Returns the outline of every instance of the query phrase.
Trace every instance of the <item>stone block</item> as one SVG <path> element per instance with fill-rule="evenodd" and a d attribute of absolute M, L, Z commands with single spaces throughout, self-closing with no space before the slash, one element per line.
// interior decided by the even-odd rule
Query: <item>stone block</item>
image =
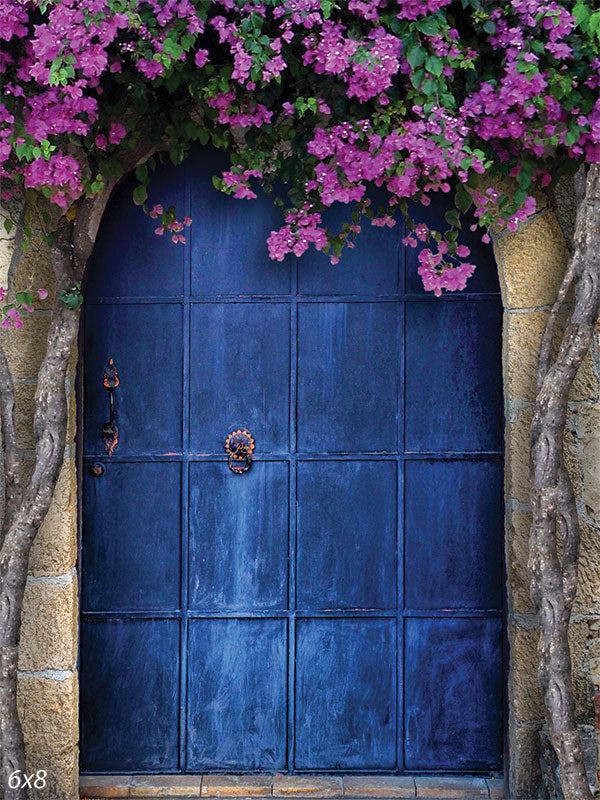
<path fill-rule="evenodd" d="M 275 774 L 273 782 L 273 795 L 280 797 L 284 796 L 289 797 L 311 797 L 320 798 L 337 797 L 343 795 L 342 779 L 337 777 L 329 776 L 315 776 L 289 775 Z"/>
<path fill-rule="evenodd" d="M 505 489 L 507 499 L 514 499 L 527 504 L 530 500 L 529 463 L 530 437 L 530 428 L 534 410 L 530 407 L 525 407 L 517 410 L 514 419 L 506 422 L 505 433 L 506 452 L 505 467 Z"/>
<path fill-rule="evenodd" d="M 273 779 L 272 775 L 207 775 L 203 777 L 201 793 L 202 797 L 236 797 L 267 796 L 271 794 Z"/>
<path fill-rule="evenodd" d="M 79 795 L 82 800 L 91 800 L 94 798 L 125 798 L 129 797 L 129 788 L 131 781 L 131 775 L 95 775 L 91 776 L 82 776 L 79 781 Z"/>
<path fill-rule="evenodd" d="M 589 513 L 600 520 L 600 405 L 578 408 L 577 421 L 577 434 L 583 479 L 583 499 Z"/>
<path fill-rule="evenodd" d="M 509 721 L 509 750 L 511 754 L 509 765 L 509 798 L 531 798 L 538 797 L 537 790 L 541 779 L 540 762 L 540 752 L 539 729 L 541 722 L 537 725 L 525 726 L 516 725 L 513 717 Z"/>
<path fill-rule="evenodd" d="M 524 313 L 515 313 L 507 312 L 504 316 L 504 376 L 506 396 L 511 399 L 519 399 L 523 401 L 534 402 L 536 397 L 536 378 L 537 362 L 541 340 L 549 314 L 544 311 L 533 311 Z M 591 400 L 598 398 L 600 388 L 594 371 L 591 356 L 588 352 L 575 378 L 569 397 L 570 401 Z M 556 357 L 567 316 L 562 314 L 557 322 L 553 345 L 553 352 Z"/>
<path fill-rule="evenodd" d="M 160 775 L 133 776 L 130 784 L 129 797 L 134 798 L 181 798 L 200 797 L 201 775 Z"/>
<path fill-rule="evenodd" d="M 507 515 L 506 534 L 506 562 L 509 599 L 511 610 L 529 613 L 534 612 L 534 607 L 530 597 L 529 587 L 530 583 L 528 569 L 529 541 L 532 518 L 531 513 L 518 511 Z"/>
<path fill-rule="evenodd" d="M 501 778 L 489 778 L 486 780 L 487 784 L 490 798 L 495 798 L 498 800 L 503 800 L 505 797 L 505 793 L 504 780 Z"/>
<path fill-rule="evenodd" d="M 509 624 L 509 641 L 511 658 L 509 678 L 509 701 L 514 718 L 517 723 L 532 722 L 543 719 L 544 715 L 542 699 L 538 681 L 538 667 L 537 646 L 540 632 L 536 629 L 526 629 L 513 624 Z"/>
<path fill-rule="evenodd" d="M 35 576 L 65 575 L 75 566 L 77 554 L 77 486 L 75 465 L 73 458 L 67 457 L 64 462 L 59 475 L 53 498 L 46 516 L 34 541 L 30 555 L 29 568 L 31 574 Z"/>
<path fill-rule="evenodd" d="M 580 552 L 577 593 L 575 601 L 576 610 L 586 614 L 592 609 L 600 610 L 600 537 L 596 528 L 580 520 Z"/>
<path fill-rule="evenodd" d="M 504 306 L 508 308 L 532 308 L 551 305 L 556 297 L 557 292 L 564 274 L 568 256 L 567 246 L 554 212 L 548 211 L 533 218 L 530 222 L 524 223 L 518 231 L 505 233 L 496 239 L 494 249 L 498 263 Z"/>
<path fill-rule="evenodd" d="M 28 583 L 24 597 L 19 656 L 19 669 L 32 671 L 47 670 L 67 670 L 72 669 L 77 653 L 77 591 L 75 579 L 66 585 L 51 583 Z"/>
<path fill-rule="evenodd" d="M 22 317 L 24 325 L 19 329 L 2 329 L 0 336 L 0 341 L 7 357 L 13 378 L 26 378 L 33 379 L 37 378 L 40 366 L 45 355 L 47 335 L 50 323 L 50 316 L 46 312 L 30 314 L 24 313 Z"/>
<path fill-rule="evenodd" d="M 18 703 L 26 747 L 27 768 L 30 772 L 44 769 L 48 772 L 46 788 L 35 793 L 36 800 L 74 800 L 78 791 L 78 683 L 76 674 L 72 674 L 63 681 L 21 676 L 18 681 Z"/>
<path fill-rule="evenodd" d="M 588 645 L 590 632 L 588 620 L 572 623 L 569 627 L 569 642 L 571 654 L 572 666 L 573 689 L 575 701 L 576 715 L 579 723 L 594 724 L 594 707 L 593 700 L 594 688 L 591 680 L 588 650 Z"/>
<path fill-rule="evenodd" d="M 485 779 L 472 777 L 433 776 L 415 777 L 417 798 L 434 798 L 438 800 L 449 800 L 455 798 L 462 800 L 469 798 L 488 798 L 488 791 Z"/>
<path fill-rule="evenodd" d="M 414 798 L 416 794 L 416 786 L 413 778 L 409 776 L 373 775 L 353 776 L 347 775 L 343 779 L 344 796 L 358 798 Z"/>

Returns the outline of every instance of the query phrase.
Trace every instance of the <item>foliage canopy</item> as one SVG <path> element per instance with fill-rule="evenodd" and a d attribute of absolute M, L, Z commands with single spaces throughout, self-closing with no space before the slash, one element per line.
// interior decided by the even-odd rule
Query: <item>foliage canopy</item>
<path fill-rule="evenodd" d="M 25 189 L 31 200 L 39 191 L 68 214 L 75 214 L 78 199 L 95 195 L 124 170 L 124 156 L 142 143 L 180 164 L 194 141 L 229 150 L 232 167 L 215 178 L 215 186 L 240 198 L 254 198 L 258 183 L 268 192 L 277 178 L 285 184 L 287 196 L 274 198 L 285 214 L 282 227 L 268 238 L 271 257 L 282 260 L 289 251 L 299 255 L 311 244 L 328 251 L 334 261 L 359 232 L 363 214 L 375 225 L 393 225 L 395 212 L 409 214 L 408 200 L 428 204 L 432 192 L 453 192 L 455 208 L 446 213 L 447 230 L 432 231 L 421 223 L 404 242 L 419 247 L 419 270 L 426 288 L 436 291 L 461 289 L 474 268 L 460 239 L 461 216 L 473 205 L 483 237 L 493 222 L 512 229 L 535 210 L 534 186 L 549 184 L 561 174 L 600 160 L 600 12 L 585 0 L 191 0 L 0 0 L 3 92 L 0 108 L 0 150 L 3 197 Z M 177 208 L 145 207 L 155 155 L 139 165 L 133 200 L 160 221 L 156 230 L 182 242 L 188 219 L 177 220 Z M 342 231 L 326 231 L 320 214 L 335 201 L 351 205 Z M 510 196 L 494 189 L 494 177 L 515 177 L 519 188 Z M 388 203 L 377 209 L 369 208 L 368 187 L 383 187 Z M 487 189 L 478 191 L 478 180 L 485 175 Z"/>

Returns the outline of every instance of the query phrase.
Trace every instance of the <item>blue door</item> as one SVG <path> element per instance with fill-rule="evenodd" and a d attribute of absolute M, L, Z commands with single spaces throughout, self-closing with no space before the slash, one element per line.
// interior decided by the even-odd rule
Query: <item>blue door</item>
<path fill-rule="evenodd" d="M 269 200 L 236 201 L 213 190 L 211 177 L 221 166 L 220 156 L 201 150 L 180 168 L 162 168 L 152 182 L 152 201 L 184 208 L 194 221 L 185 247 L 157 238 L 147 217 L 131 203 L 131 180 L 116 192 L 103 222 L 85 286 L 81 682 L 81 759 L 84 772 L 371 771 L 381 773 L 441 771 L 491 772 L 500 768 L 502 736 L 501 447 L 501 303 L 490 250 L 471 242 L 479 267 L 466 292 L 435 298 L 421 290 L 414 250 L 402 248 L 402 225 L 383 230 L 368 226 L 337 267 L 315 251 L 279 264 L 268 259 L 265 238 L 281 219 Z M 248 430 L 255 442 L 252 467 L 241 475 L 228 470 L 225 445 L 229 433 Z M 110 455 L 103 437 L 112 393 L 117 437 Z M 111 358 L 119 376 L 106 381 L 102 381 Z M 442 216 L 442 207 L 427 209 L 430 221 Z"/>

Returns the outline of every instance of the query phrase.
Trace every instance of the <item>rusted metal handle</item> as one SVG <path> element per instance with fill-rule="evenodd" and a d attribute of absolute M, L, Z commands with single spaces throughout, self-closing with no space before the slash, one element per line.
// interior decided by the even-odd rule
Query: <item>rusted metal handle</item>
<path fill-rule="evenodd" d="M 227 463 L 230 470 L 236 474 L 242 474 L 250 469 L 252 462 L 252 456 L 244 446 L 240 444 L 235 451 L 230 452 Z M 242 459 L 242 463 L 236 462 L 234 458 Z"/>
<path fill-rule="evenodd" d="M 252 453 L 254 449 L 254 440 L 248 430 L 239 429 L 236 431 L 232 431 L 228 436 L 225 443 L 225 449 L 228 454 L 227 464 L 231 472 L 235 474 L 242 474 L 248 471 L 252 464 Z"/>
<path fill-rule="evenodd" d="M 109 456 L 113 454 L 118 441 L 118 429 L 115 424 L 114 415 L 114 391 L 119 384 L 118 374 L 112 358 L 111 358 L 107 367 L 105 370 L 103 384 L 109 394 L 109 421 L 104 424 L 102 428 L 102 435 L 105 445 L 105 449 Z"/>

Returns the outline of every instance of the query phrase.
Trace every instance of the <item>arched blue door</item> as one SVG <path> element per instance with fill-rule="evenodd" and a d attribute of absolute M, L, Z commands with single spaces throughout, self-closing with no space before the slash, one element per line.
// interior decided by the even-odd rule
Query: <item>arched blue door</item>
<path fill-rule="evenodd" d="M 187 245 L 174 245 L 155 236 L 148 218 L 131 204 L 131 181 L 117 191 L 105 216 L 85 286 L 81 688 L 81 761 L 84 772 L 317 771 L 492 771 L 500 768 L 502 731 L 501 452 L 501 307 L 494 265 L 489 250 L 473 244 L 479 267 L 467 290 L 438 299 L 422 291 L 414 251 L 401 246 L 402 226 L 384 230 L 368 227 L 335 268 L 318 252 L 277 264 L 268 260 L 265 238 L 281 219 L 269 200 L 236 201 L 213 190 L 211 177 L 219 168 L 219 157 L 204 150 L 181 167 L 160 170 L 152 184 L 153 199 L 186 210 L 194 220 Z M 244 475 L 231 474 L 223 454 L 227 435 L 248 428 L 256 443 L 254 465 Z M 118 443 L 109 457 L 100 434 L 110 410 L 102 373 L 112 358 L 121 382 L 114 393 Z M 101 475 L 91 474 L 95 461 L 104 467 Z"/>

